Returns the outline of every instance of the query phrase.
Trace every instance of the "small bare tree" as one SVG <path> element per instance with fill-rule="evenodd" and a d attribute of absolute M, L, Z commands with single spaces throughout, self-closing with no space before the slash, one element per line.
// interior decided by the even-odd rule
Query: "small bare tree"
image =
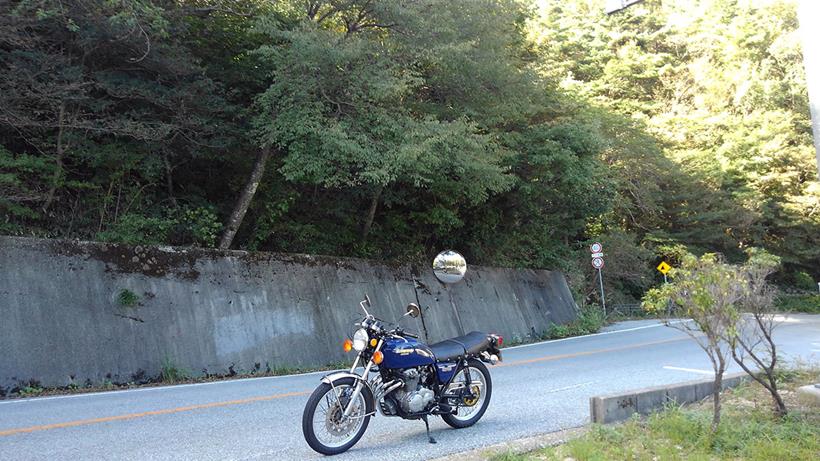
<path fill-rule="evenodd" d="M 670 274 L 673 282 L 648 291 L 644 298 L 644 308 L 653 312 L 668 313 L 666 324 L 687 333 L 706 352 L 712 365 L 715 377 L 713 392 L 713 419 L 711 429 L 714 434 L 720 424 L 721 406 L 720 394 L 722 387 L 723 376 L 728 364 L 731 347 L 726 339 L 734 331 L 739 315 L 736 305 L 743 295 L 743 284 L 735 267 L 724 263 L 717 254 L 707 254 L 698 259 L 691 255 L 685 257 L 681 266 Z M 670 318 L 682 318 L 687 320 L 682 322 L 670 323 Z"/>
<path fill-rule="evenodd" d="M 778 324 L 773 306 L 777 289 L 767 282 L 767 277 L 775 271 L 781 262 L 779 258 L 759 249 L 750 249 L 748 262 L 738 270 L 744 282 L 744 289 L 739 305 L 745 315 L 743 319 L 739 322 L 735 331 L 729 331 L 726 339 L 732 346 L 732 358 L 752 378 L 771 393 L 774 414 L 781 418 L 787 414 L 787 409 L 778 389 L 775 368 L 777 364 L 777 351 L 772 332 Z"/>

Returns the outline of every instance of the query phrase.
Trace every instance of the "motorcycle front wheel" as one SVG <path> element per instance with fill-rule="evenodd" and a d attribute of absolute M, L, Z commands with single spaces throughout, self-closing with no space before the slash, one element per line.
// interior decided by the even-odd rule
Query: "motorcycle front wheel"
<path fill-rule="evenodd" d="M 304 409 L 302 425 L 304 437 L 310 447 L 314 450 L 325 455 L 333 455 L 341 453 L 347 450 L 357 443 L 366 430 L 373 412 L 372 403 L 372 395 L 369 388 L 365 385 L 360 393 L 353 402 L 353 409 L 346 418 L 343 414 L 344 410 L 350 401 L 356 386 L 356 381 L 352 378 L 344 378 L 335 381 L 333 386 L 324 382 L 316 388 L 308 400 Z"/>

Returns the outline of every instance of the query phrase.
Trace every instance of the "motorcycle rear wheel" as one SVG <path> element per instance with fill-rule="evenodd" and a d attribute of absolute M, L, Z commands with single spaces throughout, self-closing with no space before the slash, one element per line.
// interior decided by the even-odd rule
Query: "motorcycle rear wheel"
<path fill-rule="evenodd" d="M 492 382 L 489 371 L 484 363 L 475 359 L 470 359 L 468 362 L 472 384 L 478 386 L 479 394 L 472 406 L 466 406 L 467 402 L 459 402 L 458 414 L 448 414 L 442 415 L 442 419 L 449 425 L 454 428 L 465 428 L 474 425 L 483 415 L 486 411 L 489 405 L 492 393 Z M 453 382 L 458 382 L 459 378 L 463 381 L 465 377 L 463 369 L 458 372 Z"/>

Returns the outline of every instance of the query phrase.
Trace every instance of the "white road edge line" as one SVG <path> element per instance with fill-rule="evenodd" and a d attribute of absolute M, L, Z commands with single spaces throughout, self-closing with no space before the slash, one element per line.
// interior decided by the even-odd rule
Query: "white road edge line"
<path fill-rule="evenodd" d="M 202 383 L 195 383 L 166 386 L 161 386 L 87 393 L 44 397 L 37 397 L 4 401 L 0 401 L 0 405 L 51 400 L 88 397 L 94 396 L 117 395 L 128 393 L 175 389 L 189 387 L 204 386 L 218 384 L 226 384 L 234 381 L 243 382 L 257 380 L 268 380 L 322 374 L 327 374 L 335 370 L 320 371 L 298 374 L 274 376 L 269 377 L 242 378 L 231 380 L 221 380 Z M 580 336 L 544 341 L 528 344 L 503 348 L 502 351 L 528 347 L 592 337 L 621 333 L 666 326 L 663 322 L 655 324 L 625 329 L 598 333 Z M 677 320 L 669 322 L 669 324 L 675 324 L 684 322 L 688 320 Z"/>
<path fill-rule="evenodd" d="M 575 385 L 545 391 L 545 393 L 555 393 L 563 391 L 582 387 L 587 386 L 594 383 L 595 382 L 585 382 L 587 383 L 583 383 Z"/>
<path fill-rule="evenodd" d="M 170 385 L 164 385 L 149 387 L 98 392 L 92 392 L 77 394 L 40 397 L 35 397 L 23 399 L 17 399 L 5 401 L 0 401 L 0 405 L 28 402 L 33 402 L 49 400 L 74 398 L 109 395 L 161 390 L 177 389 L 181 388 L 212 385 L 217 384 L 225 384 L 233 382 L 243 382 L 259 380 L 270 380 L 291 377 L 308 376 L 322 374 L 328 374 L 339 370 L 326 370 L 299 374 L 261 377 L 243 378 L 224 380 L 219 380 L 202 383 L 197 383 Z"/>
<path fill-rule="evenodd" d="M 696 369 L 679 367 L 669 366 L 663 366 L 662 368 L 669 370 L 672 370 L 688 372 L 707 375 L 712 376 L 714 376 L 714 372 L 712 371 Z"/>
<path fill-rule="evenodd" d="M 529 347 L 546 344 L 567 341 L 599 336 L 628 332 L 652 328 L 667 326 L 667 323 L 658 323 L 656 324 L 648 325 L 626 329 L 610 331 L 585 335 L 545 341 L 509 347 L 501 349 L 502 353 L 507 350 Z M 677 324 L 689 321 L 690 320 L 677 320 L 668 322 L 669 325 Z"/>

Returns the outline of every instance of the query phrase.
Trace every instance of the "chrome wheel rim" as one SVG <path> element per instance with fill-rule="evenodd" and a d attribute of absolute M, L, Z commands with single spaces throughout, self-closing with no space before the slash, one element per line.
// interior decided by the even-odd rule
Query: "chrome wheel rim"
<path fill-rule="evenodd" d="M 341 385 L 328 390 L 319 401 L 314 411 L 312 423 L 314 433 L 319 442 L 328 447 L 333 448 L 341 447 L 353 440 L 364 423 L 366 408 L 364 396 L 361 391 L 353 403 L 353 407 L 348 417 L 343 416 L 344 409 L 350 400 L 355 388 L 349 385 Z"/>
<path fill-rule="evenodd" d="M 474 367 L 469 367 L 471 382 L 469 386 L 478 396 L 475 402 L 469 401 L 460 401 L 456 413 L 451 416 L 460 421 L 465 421 L 471 419 L 483 406 L 486 399 L 486 378 L 480 370 Z M 467 387 L 465 371 L 461 370 L 452 383 L 460 387 L 462 386 Z"/>

